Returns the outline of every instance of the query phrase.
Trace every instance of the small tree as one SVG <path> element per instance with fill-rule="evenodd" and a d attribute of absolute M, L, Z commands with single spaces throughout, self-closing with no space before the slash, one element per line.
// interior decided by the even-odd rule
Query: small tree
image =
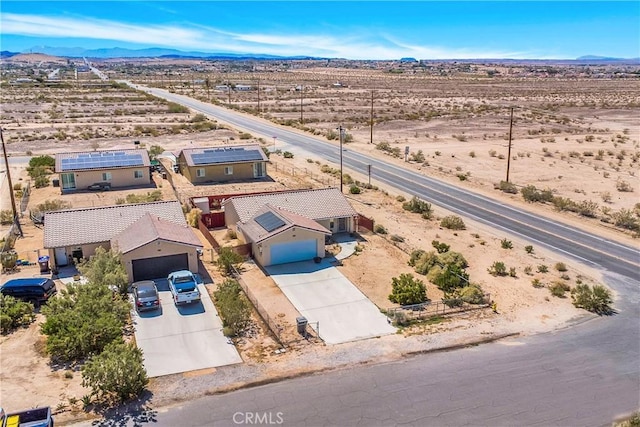
<path fill-rule="evenodd" d="M 414 278 L 412 274 L 403 273 L 398 277 L 392 277 L 392 292 L 388 297 L 390 301 L 402 305 L 406 305 L 417 304 L 425 302 L 428 300 L 426 293 L 426 287 L 422 281 Z"/>
<path fill-rule="evenodd" d="M 432 245 L 440 255 L 441 254 L 448 252 L 450 249 L 450 245 L 443 243 L 442 243 L 437 240 L 432 240 Z"/>
<path fill-rule="evenodd" d="M 232 267 L 236 268 L 245 260 L 242 256 L 234 251 L 228 247 L 222 247 L 219 252 L 217 262 L 218 267 L 222 273 L 226 275 L 231 274 L 232 270 Z"/>
<path fill-rule="evenodd" d="M 466 227 L 463 220 L 459 216 L 451 215 L 452 216 L 447 216 L 442 219 L 440 225 L 444 228 L 455 230 L 464 230 Z"/>
<path fill-rule="evenodd" d="M 78 265 L 78 270 L 91 282 L 96 284 L 103 285 L 112 290 L 119 292 L 121 295 L 126 296 L 128 292 L 128 276 L 121 260 L 121 254 L 111 249 L 108 251 L 99 246 L 89 260 Z"/>
<path fill-rule="evenodd" d="M 18 327 L 29 325 L 35 319 L 34 308 L 32 304 L 18 300 L 11 296 L 6 296 L 0 293 L 0 329 L 3 334 L 8 332 Z"/>
<path fill-rule="evenodd" d="M 427 213 L 430 216 L 432 212 L 432 205 L 425 201 L 421 200 L 414 196 L 410 201 L 403 203 L 403 209 L 410 211 L 410 212 L 423 214 Z"/>
<path fill-rule="evenodd" d="M 144 390 L 149 381 L 143 363 L 142 351 L 132 343 L 126 344 L 120 339 L 112 342 L 105 347 L 103 352 L 91 358 L 82 368 L 82 386 L 91 388 L 91 394 L 99 399 L 110 401 L 123 402 L 136 397 Z"/>
<path fill-rule="evenodd" d="M 189 225 L 194 228 L 198 228 L 198 224 L 200 221 L 202 217 L 202 210 L 198 208 L 192 208 L 187 214 L 186 218 Z"/>
<path fill-rule="evenodd" d="M 156 160 L 157 156 L 161 154 L 165 151 L 163 147 L 158 145 L 153 145 L 148 149 L 149 156 L 151 160 Z"/>
<path fill-rule="evenodd" d="M 223 322 L 224 332 L 226 336 L 236 336 L 242 333 L 248 327 L 251 322 L 251 308 L 249 303 L 244 295 L 238 281 L 231 279 L 226 279 L 214 293 L 214 299 Z"/>

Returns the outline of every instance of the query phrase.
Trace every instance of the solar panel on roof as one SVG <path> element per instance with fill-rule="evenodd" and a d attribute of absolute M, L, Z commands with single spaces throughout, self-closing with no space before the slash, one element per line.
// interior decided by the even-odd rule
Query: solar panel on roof
<path fill-rule="evenodd" d="M 200 153 L 193 153 L 191 156 L 192 160 L 195 165 L 210 164 L 222 163 L 243 162 L 256 161 L 263 160 L 261 152 L 257 149 L 233 148 L 229 148 L 225 149 L 214 149 L 204 150 Z"/>
<path fill-rule="evenodd" d="M 260 226 L 268 232 L 273 231 L 285 225 L 285 222 L 280 218 L 270 211 L 268 211 L 256 217 L 255 220 Z"/>
<path fill-rule="evenodd" d="M 140 153 L 112 152 L 95 152 L 93 153 L 80 153 L 74 158 L 67 158 L 61 159 L 61 171 L 119 167 L 134 166 L 143 166 L 144 162 Z"/>

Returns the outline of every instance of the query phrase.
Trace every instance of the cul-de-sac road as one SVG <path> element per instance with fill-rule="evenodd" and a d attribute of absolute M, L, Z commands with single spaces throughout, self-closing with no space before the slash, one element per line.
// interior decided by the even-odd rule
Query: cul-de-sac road
<path fill-rule="evenodd" d="M 401 361 L 315 375 L 217 396 L 209 396 L 158 412 L 155 426 L 198 426 L 247 424 L 248 418 L 291 426 L 315 425 L 482 425 L 501 426 L 534 425 L 593 426 L 610 424 L 614 418 L 640 409 L 640 255 L 638 248 L 625 245 L 544 218 L 365 155 L 348 150 L 343 152 L 345 167 L 365 173 L 368 165 L 372 165 L 374 179 L 486 224 L 499 228 L 603 270 L 608 285 L 617 292 L 616 315 L 591 320 L 560 331 L 453 351 L 414 356 Z M 159 89 L 138 87 L 152 94 L 184 105 L 249 132 L 275 137 L 327 160 L 337 162 L 340 150 L 327 142 L 282 128 L 267 122 Z"/>

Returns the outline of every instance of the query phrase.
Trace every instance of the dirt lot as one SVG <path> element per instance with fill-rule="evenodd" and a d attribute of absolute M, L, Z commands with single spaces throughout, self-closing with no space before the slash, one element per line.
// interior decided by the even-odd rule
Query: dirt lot
<path fill-rule="evenodd" d="M 308 69 L 260 74 L 264 92 L 261 116 L 336 140 L 330 133 L 341 122 L 353 139 L 348 146 L 526 208 L 615 239 L 636 244 L 629 233 L 599 220 L 620 209 L 637 209 L 639 129 L 637 125 L 639 85 L 636 80 L 554 79 L 529 80 L 523 77 L 478 80 L 468 76 L 401 76 L 375 71 Z M 466 230 L 453 231 L 440 228 L 438 219 L 449 213 L 435 205 L 431 221 L 404 211 L 396 196 L 412 197 L 384 187 L 349 196 L 356 210 L 386 227 L 388 235 L 362 232 L 362 252 L 345 260 L 340 268 L 381 310 L 394 306 L 388 300 L 392 277 L 413 271 L 407 264 L 412 249 L 431 250 L 431 241 L 440 240 L 466 256 L 471 281 L 480 284 L 497 304 L 499 315 L 484 310 L 439 324 L 405 329 L 404 333 L 368 343 L 334 347 L 302 343 L 285 354 L 275 354 L 278 345 L 256 317 L 256 328 L 238 343 L 244 360 L 263 376 L 311 370 L 363 361 L 345 353 L 357 348 L 359 356 L 376 354 L 376 360 L 397 356 L 400 350 L 428 341 L 454 343 L 473 336 L 514 331 L 527 334 L 557 328 L 584 314 L 572 306 L 569 299 L 553 298 L 546 288 L 533 288 L 532 279 L 548 284 L 554 281 L 597 283 L 598 273 L 536 246 L 530 255 L 523 248 L 531 243 L 512 237 L 513 249 L 502 249 L 500 242 L 506 235 L 466 219 Z M 239 142 L 271 143 L 268 135 L 245 135 L 120 86 L 93 88 L 79 84 L 58 88 L 3 87 L 1 121 L 10 153 L 16 155 L 113 148 L 130 148 L 136 139 L 146 148 L 156 145 L 175 151 L 188 146 L 206 146 Z M 18 408 L 47 404 L 63 409 L 87 392 L 80 385 L 80 373 L 52 368 L 42 353 L 42 340 L 36 324 L 0 338 L 2 365 L 0 396 L 3 407 Z M 511 178 L 519 186 L 532 184 L 576 201 L 596 201 L 599 218 L 591 219 L 572 213 L 554 211 L 550 205 L 524 203 L 521 196 L 494 191 L 493 184 L 505 178 L 508 120 L 506 105 L 516 103 Z M 285 169 L 268 169 L 273 181 L 251 185 L 250 189 L 292 189 L 326 185 L 322 160 L 301 154 L 290 160 L 274 154 L 271 158 Z M 247 265 L 243 277 L 270 315 L 293 337 L 291 317 L 297 312 L 260 270 Z M 137 79 L 139 83 L 151 83 L 202 98 L 209 96 L 223 103 L 225 93 L 207 94 L 203 86 L 186 85 L 177 74 L 162 80 L 150 73 Z M 25 222 L 25 237 L 15 244 L 21 258 L 34 261 L 42 247 L 42 230 Z M 150 386 L 158 403 L 172 402 L 176 386 L 197 374 L 154 380 Z M 111 204 L 120 195 L 116 191 L 63 196 L 75 207 Z M 238 191 L 243 185 L 199 187 L 191 190 L 182 182 L 182 193 L 192 195 Z M 498 259 L 516 270 L 516 277 L 492 277 L 486 270 Z M 47 199 L 60 198 L 59 190 L 50 187 L 33 191 L 30 208 Z M 302 81 L 305 85 L 305 126 L 295 123 L 300 95 L 294 85 Z M 375 86 L 374 144 L 369 144 L 368 118 L 371 92 L 368 85 Z M 254 93 L 233 92 L 235 108 L 252 106 Z M 156 175 L 155 183 L 165 199 L 176 198 L 168 183 Z M 438 300 L 443 294 L 423 277 L 430 299 Z M 402 150 L 409 145 L 412 162 L 394 156 L 394 147 Z M 23 267 L 19 275 L 37 275 L 37 266 Z M 208 262 L 204 262 L 217 284 L 223 279 Z M 228 77 L 241 84 L 250 78 L 238 72 Z M 553 266 L 564 261 L 569 271 L 561 273 Z M 365 182 L 367 178 L 347 170 L 354 179 Z M 390 151 L 380 150 L 379 142 L 389 142 Z M 536 273 L 539 265 L 547 265 L 548 273 Z M 620 183 L 627 183 L 629 191 L 619 191 Z M 344 84 L 335 88 L 336 79 Z M 286 168 L 297 168 L 295 175 Z"/>

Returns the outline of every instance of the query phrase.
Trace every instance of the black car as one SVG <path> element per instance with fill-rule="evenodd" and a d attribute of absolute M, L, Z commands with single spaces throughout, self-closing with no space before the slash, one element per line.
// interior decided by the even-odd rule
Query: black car
<path fill-rule="evenodd" d="M 10 280 L 0 287 L 0 293 L 3 295 L 10 296 L 31 303 L 36 307 L 47 302 L 57 292 L 55 284 L 52 279 L 42 278 L 22 278 Z"/>
<path fill-rule="evenodd" d="M 138 311 L 153 310 L 160 307 L 160 302 L 158 293 L 155 282 L 148 280 L 133 283 L 132 288 L 135 306 Z"/>
<path fill-rule="evenodd" d="M 92 191 L 109 191 L 111 188 L 111 183 L 109 182 L 98 182 L 90 185 L 87 188 Z"/>

